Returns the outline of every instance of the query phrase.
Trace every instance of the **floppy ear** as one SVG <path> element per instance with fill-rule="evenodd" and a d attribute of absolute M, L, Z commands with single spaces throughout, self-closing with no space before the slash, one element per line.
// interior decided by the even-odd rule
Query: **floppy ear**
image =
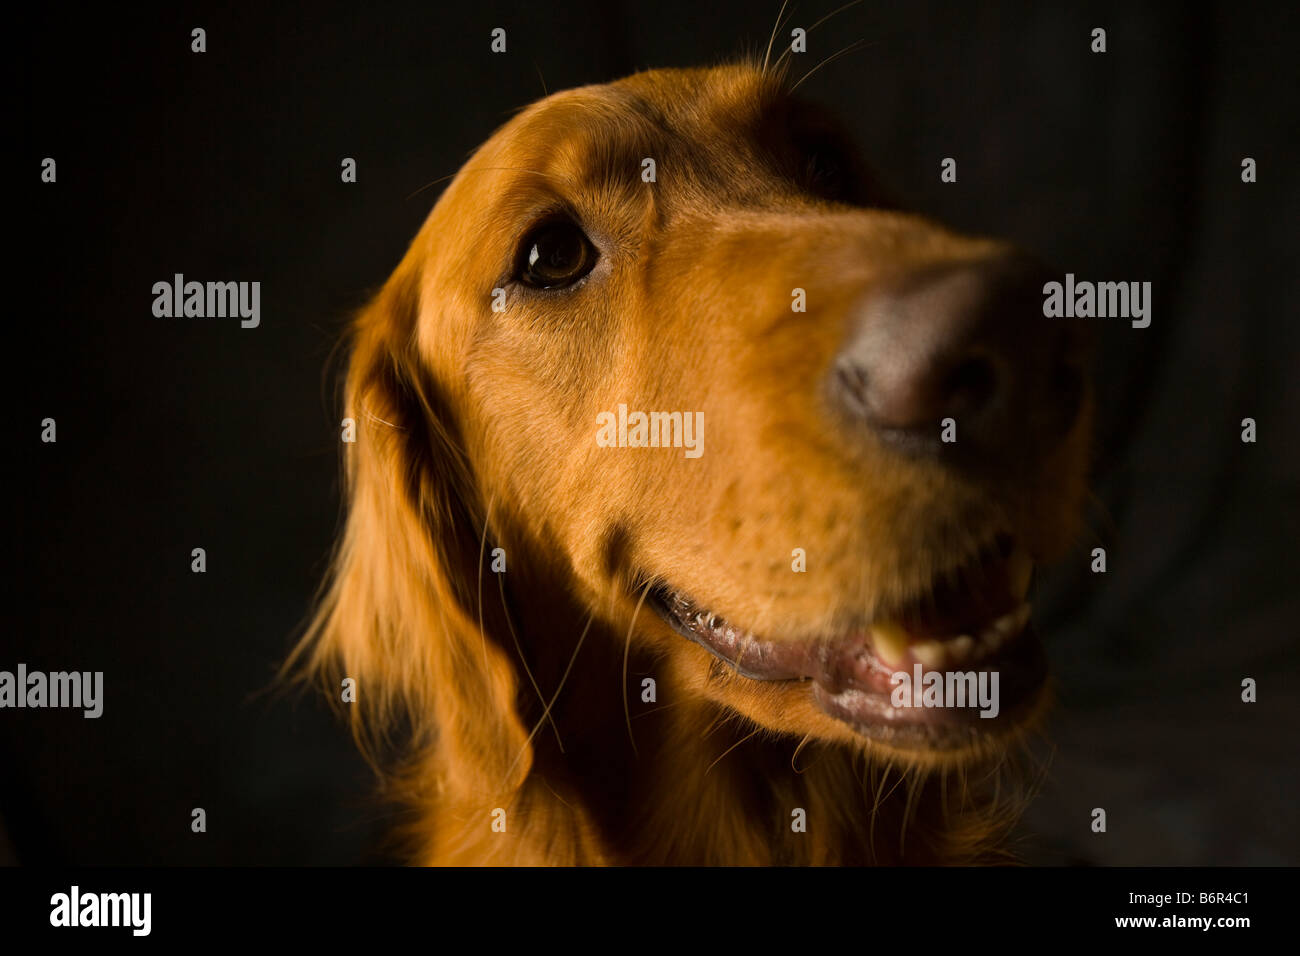
<path fill-rule="evenodd" d="M 515 668 L 496 642 L 487 638 L 479 623 L 491 630 L 496 614 L 483 619 L 477 600 L 484 519 L 452 418 L 439 389 L 419 358 L 413 335 L 420 310 L 420 271 L 415 256 L 410 254 L 371 304 L 356 319 L 345 393 L 345 415 L 356 423 L 356 443 L 344 443 L 348 514 L 328 585 L 317 614 L 293 658 L 326 679 L 337 701 L 343 676 L 356 679 L 356 702 L 347 706 L 355 736 L 368 755 L 389 744 L 397 727 L 410 732 L 415 766 L 432 768 L 435 779 L 411 780 L 418 787 L 436 787 L 449 801 L 514 792 L 527 775 L 533 757 L 517 709 Z"/>

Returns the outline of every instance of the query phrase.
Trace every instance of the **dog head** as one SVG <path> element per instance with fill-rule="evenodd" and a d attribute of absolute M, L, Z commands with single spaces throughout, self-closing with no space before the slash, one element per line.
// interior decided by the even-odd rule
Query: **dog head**
<path fill-rule="evenodd" d="M 339 656 L 345 673 L 375 675 L 370 705 L 431 713 L 446 763 L 481 767 L 481 782 L 525 772 L 528 735 L 516 708 L 520 682 L 506 620 L 484 607 L 482 573 L 499 547 L 511 583 L 541 577 L 612 633 L 651 655 L 678 686 L 773 731 L 924 761 L 985 753 L 1024 724 L 1042 696 L 1044 661 L 1023 605 L 1033 563 L 1059 554 L 1075 532 L 1083 498 L 1090 405 L 1082 330 L 1042 315 L 1042 267 L 1004 242 L 962 236 L 890 204 L 833 122 L 788 92 L 780 76 L 744 65 L 654 72 L 556 94 L 522 111 L 479 148 L 440 198 L 392 279 L 357 323 L 346 400 L 360 437 L 349 449 L 350 515 L 332 591 L 317 623 L 318 654 Z M 920 685 L 900 698 L 896 674 L 999 673 L 994 707 L 922 706 Z M 530 636 L 514 635 L 525 659 Z"/>

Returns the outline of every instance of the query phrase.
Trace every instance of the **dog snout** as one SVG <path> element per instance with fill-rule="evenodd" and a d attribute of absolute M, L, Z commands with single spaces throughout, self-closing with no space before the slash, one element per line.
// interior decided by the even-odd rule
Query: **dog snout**
<path fill-rule="evenodd" d="M 852 427 L 867 429 L 893 450 L 911 456 L 940 456 L 970 465 L 1017 461 L 1045 450 L 1069 432 L 1082 402 L 1085 343 L 1074 326 L 1043 316 L 1043 286 L 1052 276 L 1036 262 L 1017 253 L 975 261 L 927 266 L 873 287 L 853 308 L 848 338 L 833 362 L 830 384 L 833 402 Z"/>

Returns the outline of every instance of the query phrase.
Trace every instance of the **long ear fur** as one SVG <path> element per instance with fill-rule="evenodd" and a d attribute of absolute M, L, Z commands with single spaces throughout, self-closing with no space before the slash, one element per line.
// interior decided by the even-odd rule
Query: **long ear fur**
<path fill-rule="evenodd" d="M 336 701 L 343 676 L 356 679 L 357 702 L 346 706 L 356 740 L 371 758 L 390 745 L 399 727 L 411 745 L 407 786 L 419 790 L 402 795 L 419 803 L 436 799 L 454 818 L 457 809 L 516 792 L 529 771 L 533 757 L 517 709 L 516 670 L 500 646 L 483 634 L 474 569 L 479 567 L 483 516 L 448 408 L 415 351 L 413 333 L 420 309 L 419 267 L 412 253 L 355 322 L 345 393 L 345 415 L 355 420 L 357 441 L 344 445 L 348 514 L 329 582 L 316 616 L 286 666 L 324 678 Z"/>

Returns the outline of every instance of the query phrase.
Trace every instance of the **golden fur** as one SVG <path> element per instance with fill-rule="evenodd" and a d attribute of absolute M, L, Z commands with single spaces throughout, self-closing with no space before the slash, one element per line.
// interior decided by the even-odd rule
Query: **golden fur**
<path fill-rule="evenodd" d="M 1072 536 L 1082 495 L 1087 416 L 1037 470 L 992 492 L 930 463 L 904 460 L 870 444 L 850 448 L 820 409 L 817 386 L 843 337 L 848 307 L 883 276 L 937 262 L 976 260 L 1001 244 L 959 236 L 913 214 L 825 199 L 799 179 L 801 123 L 822 137 L 823 123 L 788 95 L 780 76 L 746 65 L 655 72 L 556 94 L 520 112 L 474 154 L 438 201 L 398 268 L 353 326 L 344 411 L 358 423 L 357 442 L 345 445 L 348 513 L 329 586 L 310 631 L 291 663 L 325 676 L 334 698 L 344 675 L 357 679 L 358 701 L 346 710 L 366 751 L 384 755 L 393 795 L 412 807 L 411 858 L 429 864 L 828 863 L 969 862 L 1005 859 L 1002 840 L 1017 807 L 1015 780 L 998 773 L 1011 744 L 1005 740 L 942 756 L 898 751 L 865 739 L 815 706 L 805 687 L 742 678 L 643 607 L 648 576 L 666 574 L 723 614 L 768 635 L 830 631 L 846 616 L 910 594 L 969 557 L 992 530 L 1011 529 L 1040 557 L 1059 553 Z M 532 216 L 557 203 L 578 212 L 604 245 L 592 282 L 550 297 L 508 291 L 505 313 L 490 308 Z M 689 460 L 679 450 L 597 448 L 596 415 L 623 402 L 636 409 L 703 410 L 705 454 Z M 808 550 L 808 574 L 790 574 L 791 548 Z M 792 287 L 807 289 L 808 313 L 791 313 Z M 656 158 L 657 182 L 641 181 L 641 158 Z M 505 549 L 507 573 L 491 571 L 493 549 Z M 791 831 L 794 809 L 807 811 L 807 833 Z M 643 678 L 656 680 L 656 702 L 642 703 Z M 492 829 L 495 809 L 505 810 L 505 833 Z"/>

